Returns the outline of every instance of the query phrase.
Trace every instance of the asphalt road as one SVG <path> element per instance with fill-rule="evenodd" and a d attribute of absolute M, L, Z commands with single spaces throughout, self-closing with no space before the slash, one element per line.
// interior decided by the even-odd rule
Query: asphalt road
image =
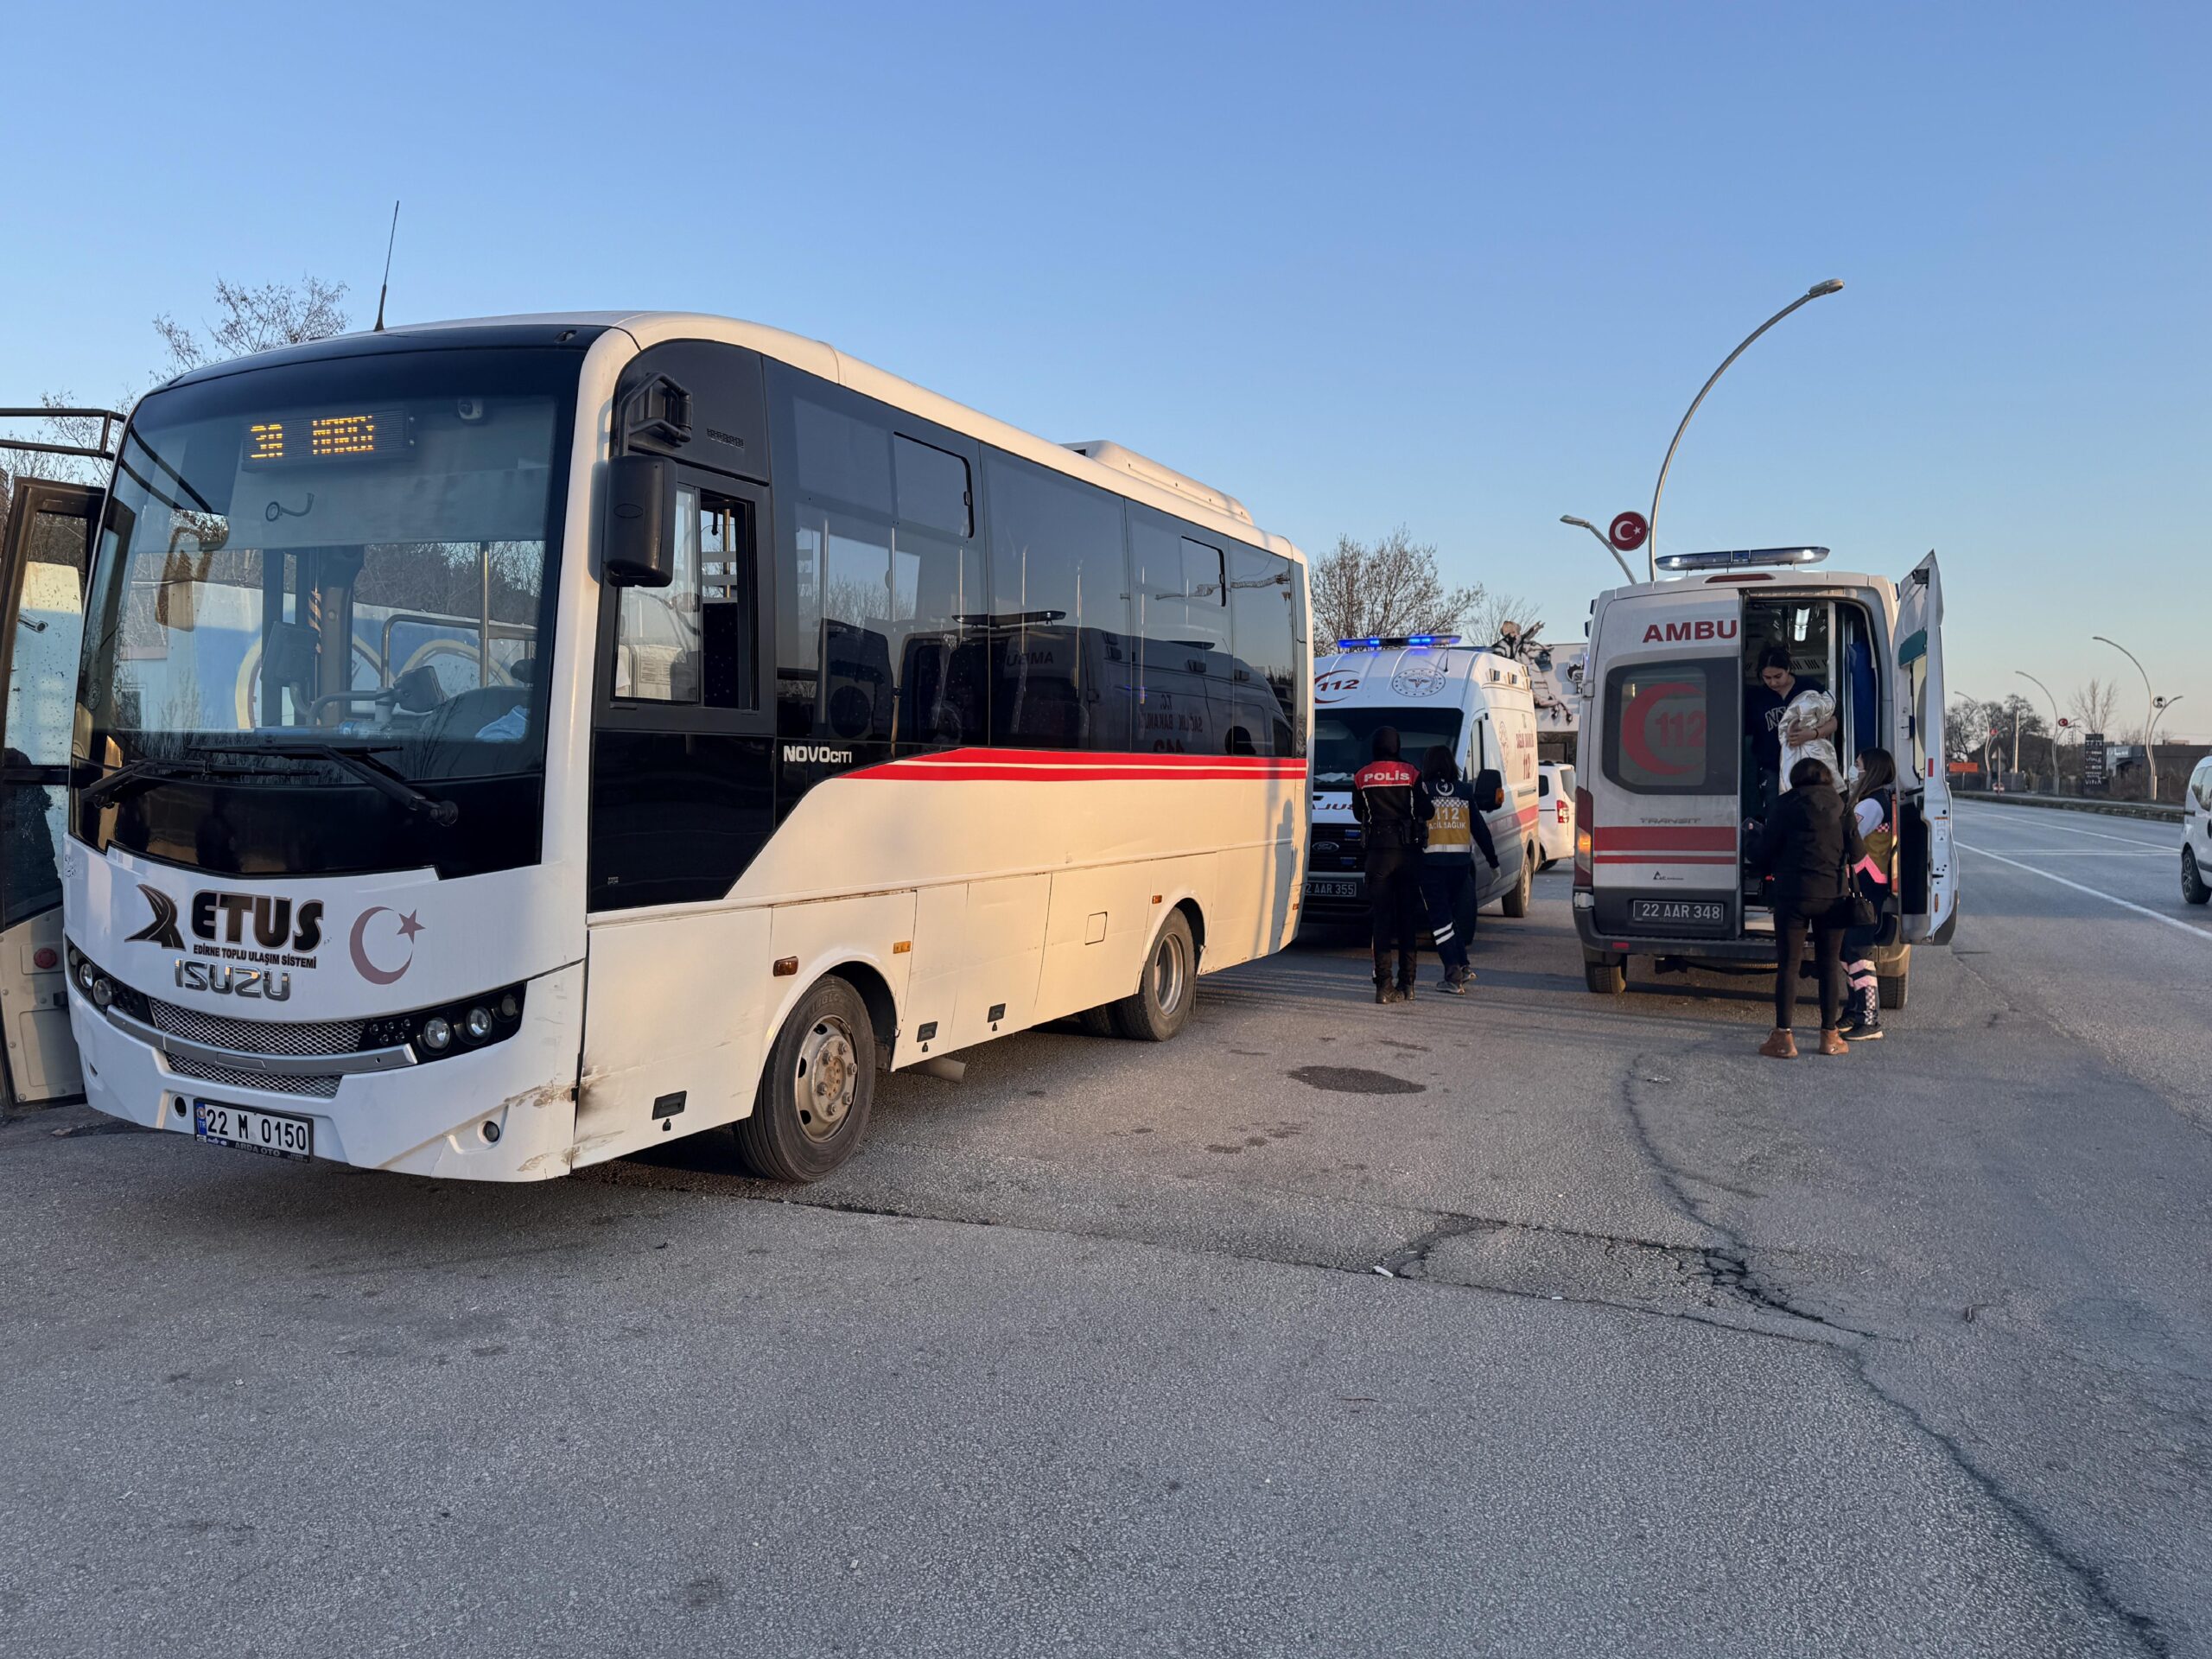
<path fill-rule="evenodd" d="M 2202 996 L 2212 936 L 2157 859 L 2079 838 L 2094 830 L 2156 845 L 2163 829 L 1985 806 L 1961 813 L 1969 898 L 1954 953 L 1924 955 L 1890 1038 L 1838 1061 L 1764 1062 L 1758 981 L 1637 977 L 1622 1000 L 1586 994 L 1559 874 L 1527 922 L 1484 918 L 1476 995 L 1376 1008 L 1357 951 L 1323 942 L 1208 982 L 1198 1021 L 1166 1048 L 1041 1031 L 977 1050 L 966 1083 L 892 1079 L 863 1155 L 815 1189 L 772 1190 L 734 1176 L 708 1137 L 538 1188 L 479 1189 L 264 1161 L 51 1110 L 0 1126 L 0 1251 L 10 1291 L 0 1338 L 0 1648 L 40 1655 L 1071 1653 L 2102 1655 L 2212 1652 L 2212 1160 Z"/>

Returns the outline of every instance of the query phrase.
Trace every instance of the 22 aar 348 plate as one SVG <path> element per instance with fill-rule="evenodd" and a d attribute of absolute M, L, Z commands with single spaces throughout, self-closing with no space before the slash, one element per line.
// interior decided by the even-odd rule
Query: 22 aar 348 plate
<path fill-rule="evenodd" d="M 194 1133 L 201 1140 L 267 1155 L 306 1160 L 313 1156 L 313 1119 L 200 1100 L 194 1103 Z"/>

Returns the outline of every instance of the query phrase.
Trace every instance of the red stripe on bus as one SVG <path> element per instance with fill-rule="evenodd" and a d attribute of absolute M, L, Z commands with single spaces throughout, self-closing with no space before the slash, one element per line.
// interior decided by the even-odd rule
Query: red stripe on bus
<path fill-rule="evenodd" d="M 1192 755 L 1162 753 L 1106 755 L 1088 752 L 1012 751 L 969 748 L 897 760 L 843 774 L 851 779 L 902 781 L 1033 781 L 1302 780 L 1307 774 L 1306 761 L 1265 757 Z"/>
<path fill-rule="evenodd" d="M 1595 849 L 1621 851 L 1734 851 L 1737 846 L 1737 829 L 1728 826 L 1705 827 L 1694 826 L 1611 827 L 1599 825 L 1594 830 Z"/>

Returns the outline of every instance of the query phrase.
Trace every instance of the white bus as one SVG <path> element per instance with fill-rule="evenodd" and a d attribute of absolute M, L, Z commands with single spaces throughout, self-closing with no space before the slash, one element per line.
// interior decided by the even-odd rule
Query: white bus
<path fill-rule="evenodd" d="M 784 1180 L 818 1178 L 849 1155 L 865 1131 L 875 1077 L 1058 1017 L 1157 1041 L 1188 1020 L 1198 976 L 1280 949 L 1294 930 L 1305 860 L 1310 676 L 1305 559 L 1228 497 L 1113 445 L 1051 445 L 804 338 L 715 317 L 652 314 L 507 319 L 400 329 L 269 353 L 179 378 L 137 405 L 95 518 L 63 860 L 68 1010 L 92 1104 L 120 1118 L 211 1141 L 440 1177 L 536 1179 L 725 1124 L 749 1168 Z"/>

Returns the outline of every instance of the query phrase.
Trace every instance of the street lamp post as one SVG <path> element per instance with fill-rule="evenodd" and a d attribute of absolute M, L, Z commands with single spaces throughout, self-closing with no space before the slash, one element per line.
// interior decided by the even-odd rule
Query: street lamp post
<path fill-rule="evenodd" d="M 1614 548 L 1609 537 L 1588 520 L 1570 515 L 1562 515 L 1560 522 L 1566 524 L 1584 528 L 1597 537 L 1621 569 L 1625 580 L 1632 584 L 1636 580 L 1618 549 Z"/>
<path fill-rule="evenodd" d="M 1816 284 L 1764 322 L 1732 351 L 1704 385 L 1687 411 L 1667 451 L 1656 485 L 1648 524 L 1646 548 L 1649 580 L 1656 582 L 1656 531 L 1661 499 L 1671 461 L 1689 422 L 1716 381 L 1753 342 L 1785 317 L 1814 299 L 1835 293 L 1845 286 L 1841 279 L 1827 279 Z"/>
<path fill-rule="evenodd" d="M 2108 645 L 2121 652 L 2137 668 L 2144 681 L 2148 705 L 2145 734 L 2145 758 L 2149 771 L 2149 800 L 2154 804 L 2158 799 L 2158 784 L 2153 734 L 2160 701 L 2153 691 L 2146 671 L 2133 653 L 2106 636 L 2092 634 L 2093 640 Z"/>
<path fill-rule="evenodd" d="M 2162 720 L 2165 713 L 2180 701 L 2183 700 L 2183 694 L 2169 697 L 2161 697 L 2156 700 L 2157 719 L 2152 721 L 2153 730 L 2158 720 Z"/>
<path fill-rule="evenodd" d="M 2053 766 L 2052 793 L 2062 793 L 2058 752 L 2059 741 L 2063 723 L 2055 696 L 2046 685 L 2037 678 L 2024 671 L 2015 671 L 2018 677 L 2027 678 L 2043 692 L 2051 707 L 2052 717 L 2050 741 Z"/>

